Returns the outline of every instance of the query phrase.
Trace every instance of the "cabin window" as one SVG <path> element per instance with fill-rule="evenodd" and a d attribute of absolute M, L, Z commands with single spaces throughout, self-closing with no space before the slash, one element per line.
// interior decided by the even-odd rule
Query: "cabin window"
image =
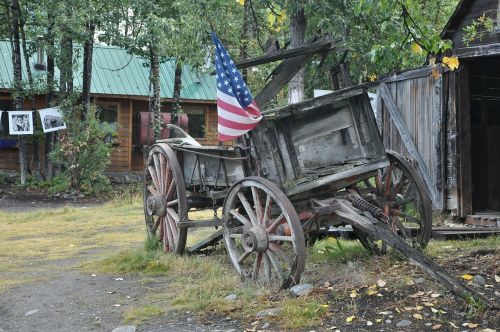
<path fill-rule="evenodd" d="M 116 144 L 118 143 L 117 137 L 118 127 L 118 105 L 114 104 L 97 104 L 96 117 L 99 121 L 108 125 L 105 129 L 109 129 L 110 132 L 106 134 L 106 142 Z"/>
<path fill-rule="evenodd" d="M 7 111 L 12 111 L 13 107 L 12 100 L 0 99 L 0 111 L 4 111 L 1 116 L 0 123 L 0 149 L 3 148 L 16 147 L 17 141 L 15 137 L 9 135 L 9 123 L 8 118 Z"/>
<path fill-rule="evenodd" d="M 199 109 L 201 110 L 190 110 L 186 111 L 188 118 L 188 124 L 189 134 L 194 138 L 205 138 L 206 123 L 205 119 L 206 117 L 205 110 Z"/>

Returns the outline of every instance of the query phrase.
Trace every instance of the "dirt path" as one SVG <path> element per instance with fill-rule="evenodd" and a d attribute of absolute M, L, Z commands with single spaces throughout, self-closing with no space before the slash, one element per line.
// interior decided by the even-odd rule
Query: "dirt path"
<path fill-rule="evenodd" d="M 72 269 L 63 271 L 55 278 L 47 281 L 34 283 L 12 289 L 3 294 L 0 298 L 0 328 L 6 331 L 111 331 L 115 328 L 122 325 L 122 314 L 142 297 L 153 292 L 157 288 L 167 288 L 165 278 L 150 278 L 146 281 L 139 277 L 125 277 L 116 281 L 118 277 L 103 275 L 94 276 L 81 273 L 77 270 Z M 202 324 L 188 314 L 180 315 L 170 315 L 157 318 L 147 325 L 141 325 L 140 331 L 212 331 L 217 330 L 224 331 L 238 327 L 237 322 L 223 321 L 213 324 Z"/>
<path fill-rule="evenodd" d="M 166 277 L 135 275 L 108 275 L 88 272 L 80 268 L 84 263 L 108 256 L 119 250 L 140 245 L 136 242 L 122 243 L 116 247 L 108 241 L 88 249 L 79 250 L 75 256 L 65 254 L 65 245 L 72 248 L 83 245 L 68 237 L 66 245 L 54 242 L 53 247 L 60 246 L 55 251 L 62 252 L 67 258 L 53 260 L 37 259 L 32 255 L 26 257 L 12 253 L 0 253 L 0 280 L 23 281 L 19 286 L 9 286 L 0 296 L 0 332 L 25 332 L 110 331 L 121 326 L 134 324 L 124 322 L 124 313 L 131 308 L 145 306 L 144 299 L 158 292 L 168 294 L 170 285 Z M 41 191 L 21 191 L 14 188 L 3 188 L 0 194 L 0 212 L 9 212 L 4 219 L 0 215 L 0 231 L 7 231 L 6 224 L 12 223 L 19 216 L 28 213 L 37 213 L 41 210 L 52 210 L 66 206 L 90 211 L 92 207 L 104 203 L 93 199 L 52 197 Z M 207 321 L 200 322 L 196 316 L 189 313 L 172 313 L 165 308 L 167 313 L 138 325 L 138 331 L 216 331 L 241 330 L 237 321 L 225 320 L 223 316 L 215 322 Z M 26 224 L 20 225 L 18 235 L 5 238 L 7 242 L 25 241 L 32 237 L 36 241 L 47 236 L 56 239 L 63 232 L 73 231 L 81 234 L 85 239 L 84 243 L 91 243 L 101 232 L 97 227 L 104 227 L 101 222 L 92 222 L 94 229 L 72 228 L 62 231 L 57 229 L 33 232 L 26 231 L 27 226 L 36 222 L 31 220 Z M 105 228 L 105 232 L 121 234 L 139 233 L 138 238 L 143 237 L 141 224 L 123 227 Z M 25 242 L 20 247 L 14 247 L 14 251 L 22 250 L 30 244 Z M 38 220 L 41 227 L 51 227 L 43 220 Z M 48 212 L 40 212 L 48 218 L 52 218 Z M 68 223 L 84 221 L 69 220 Z M 48 249 L 44 247 L 39 249 L 44 252 Z M 138 214 L 143 212 L 138 208 Z M 31 252 L 32 248 L 26 248 Z"/>

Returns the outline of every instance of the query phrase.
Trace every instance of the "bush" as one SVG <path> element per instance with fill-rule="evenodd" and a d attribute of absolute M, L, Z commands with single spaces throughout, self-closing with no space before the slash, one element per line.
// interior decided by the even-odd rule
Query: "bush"
<path fill-rule="evenodd" d="M 110 181 L 104 174 L 110 162 L 112 147 L 111 143 L 107 142 L 106 138 L 115 133 L 109 124 L 99 122 L 95 116 L 95 106 L 91 106 L 86 121 L 80 121 L 79 116 L 80 108 L 75 106 L 62 106 L 68 129 L 61 132 L 59 141 L 51 155 L 53 161 L 62 165 L 63 169 L 62 176 L 68 180 L 67 189 L 77 190 L 87 195 L 93 196 L 110 190 Z M 57 181 L 60 186 L 64 186 L 64 181 Z"/>

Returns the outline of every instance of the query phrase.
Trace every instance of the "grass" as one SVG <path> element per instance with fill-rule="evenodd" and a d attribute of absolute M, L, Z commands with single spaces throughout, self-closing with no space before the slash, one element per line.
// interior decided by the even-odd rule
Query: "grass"
<path fill-rule="evenodd" d="M 166 313 L 164 309 L 154 305 L 146 305 L 142 307 L 138 307 L 127 309 L 123 314 L 123 319 L 124 323 L 129 323 L 137 325 L 143 322 L 151 319 L 158 316 L 161 316 Z"/>
<path fill-rule="evenodd" d="M 13 286 L 32 281 L 31 272 L 36 271 L 46 275 L 50 275 L 54 267 L 52 262 L 57 262 L 56 268 L 60 269 L 68 265 L 75 264 L 72 260 L 79 260 L 83 256 L 134 246 L 142 242 L 144 237 L 144 228 L 143 223 L 137 222 L 143 219 L 141 206 L 136 200 L 132 205 L 129 199 L 121 202 L 117 200 L 110 204 L 89 208 L 77 208 L 67 207 L 49 210 L 39 210 L 27 212 L 0 212 L 0 291 L 5 290 Z"/>
<path fill-rule="evenodd" d="M 296 329 L 317 326 L 332 313 L 323 292 L 295 299 L 288 298 L 286 292 L 271 293 L 266 286 L 242 283 L 229 262 L 225 249 L 221 245 L 209 256 L 185 256 L 167 255 L 158 250 L 158 242 L 147 239 L 144 243 L 145 229 L 143 221 L 142 198 L 132 191 L 115 198 L 104 206 L 81 209 L 67 207 L 60 209 L 18 213 L 0 213 L 0 292 L 25 282 L 34 282 L 32 271 L 45 271 L 37 277 L 41 280 L 50 276 L 54 268 L 63 269 L 65 264 L 59 264 L 60 260 L 66 260 L 71 264 L 80 264 L 82 257 L 88 261 L 82 265 L 83 270 L 111 274 L 131 274 L 139 276 L 144 284 L 153 281 L 152 291 L 139 298 L 136 306 L 123 311 L 123 319 L 125 323 L 139 324 L 145 321 L 166 314 L 166 308 L 182 311 L 189 311 L 203 315 L 228 316 L 245 321 L 255 320 L 255 313 L 266 308 L 281 307 L 282 312 L 268 319 L 283 328 Z M 345 298 L 354 289 L 363 289 L 376 283 L 378 279 L 384 279 L 393 291 L 407 287 L 408 271 L 416 271 L 392 251 L 383 257 L 370 256 L 357 241 L 328 238 L 317 242 L 308 251 L 307 268 L 303 280 L 318 286 L 329 280 L 332 286 L 329 295 L 339 299 Z M 464 241 L 431 241 L 425 253 L 433 257 L 449 257 L 460 251 L 500 249 L 500 237 Z M 188 245 L 204 238 L 215 230 L 203 228 L 189 231 Z M 199 211 L 190 214 L 191 219 L 211 219 L 214 211 Z M 228 302 L 225 298 L 230 293 L 237 294 L 237 300 Z"/>

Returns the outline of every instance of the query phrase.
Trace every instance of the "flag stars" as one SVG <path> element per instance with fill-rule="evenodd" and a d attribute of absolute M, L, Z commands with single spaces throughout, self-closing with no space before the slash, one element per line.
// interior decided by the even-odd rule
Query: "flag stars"
<path fill-rule="evenodd" d="M 227 81 L 226 79 L 224 82 L 224 86 L 225 84 L 227 86 L 229 83 L 228 79 Z"/>

